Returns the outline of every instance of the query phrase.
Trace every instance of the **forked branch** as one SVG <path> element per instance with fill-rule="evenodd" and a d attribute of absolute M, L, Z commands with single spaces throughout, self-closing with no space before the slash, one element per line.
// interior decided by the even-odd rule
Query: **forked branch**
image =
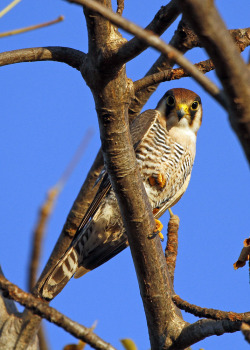
<path fill-rule="evenodd" d="M 8 298 L 16 301 L 30 310 L 34 313 L 44 318 L 62 328 L 77 338 L 82 340 L 92 346 L 96 349 L 101 350 L 115 350 L 115 348 L 103 340 L 94 333 L 93 333 L 91 329 L 85 327 L 72 320 L 55 309 L 48 306 L 48 304 L 40 299 L 36 298 L 32 295 L 25 292 L 9 281 L 4 277 L 0 275 L 0 288 L 4 292 L 4 296 Z"/>

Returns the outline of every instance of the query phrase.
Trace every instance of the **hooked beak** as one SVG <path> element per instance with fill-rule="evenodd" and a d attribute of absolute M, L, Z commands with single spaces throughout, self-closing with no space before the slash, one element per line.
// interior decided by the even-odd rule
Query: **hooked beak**
<path fill-rule="evenodd" d="M 177 115 L 179 119 L 180 121 L 181 119 L 181 118 L 188 114 L 189 114 L 189 110 L 187 105 L 185 104 L 180 104 L 176 106 Z"/>

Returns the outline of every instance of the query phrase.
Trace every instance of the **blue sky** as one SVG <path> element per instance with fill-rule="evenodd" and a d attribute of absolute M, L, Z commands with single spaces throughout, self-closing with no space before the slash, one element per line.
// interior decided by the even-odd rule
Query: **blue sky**
<path fill-rule="evenodd" d="M 55 184 L 71 159 L 85 132 L 90 127 L 94 129 L 95 133 L 85 153 L 61 194 L 50 220 L 44 243 L 41 267 L 45 264 L 61 230 L 67 215 L 100 145 L 98 126 L 93 98 L 80 73 L 64 64 L 52 62 L 38 62 L 18 64 L 1 68 L 0 90 L 1 94 L 0 166 L 1 170 L 1 229 L 0 262 L 7 278 L 26 290 L 26 280 L 32 232 L 37 218 L 38 210 L 49 188 Z M 165 91 L 173 87 L 185 87 L 195 91 L 202 97 L 204 113 L 203 123 L 198 135 L 197 154 L 190 184 L 186 194 L 173 210 L 180 217 L 179 250 L 175 279 L 175 290 L 183 299 L 201 306 L 243 312 L 249 310 L 249 280 L 247 267 L 234 272 L 233 264 L 237 259 L 241 249 L 243 239 L 249 236 L 249 213 L 250 201 L 249 168 L 238 140 L 229 125 L 227 116 L 223 109 L 205 93 L 201 87 L 191 79 L 187 78 L 180 81 L 163 83 L 144 108 L 154 108 Z M 118 339 L 132 338 L 140 350 L 150 348 L 144 313 L 130 251 L 128 248 L 108 263 L 78 280 L 71 280 L 63 291 L 50 305 L 86 326 L 90 326 L 97 320 L 96 333 L 119 349 L 123 349 Z M 1 39 L 1 51 L 30 47 L 55 45 L 72 47 L 87 52 L 87 39 L 85 23 L 81 8 L 62 1 L 35 0 L 24 0 L 1 20 L 1 32 L 51 20 L 63 14 L 66 20 L 58 25 L 20 35 Z M 229 29 L 249 27 L 248 0 L 242 0 L 237 6 L 231 1 L 222 0 L 217 4 Z M 164 2 L 163 1 L 125 2 L 124 16 L 145 27 Z M 248 349 L 241 333 L 217 337 L 213 336 L 193 346 L 192 349 Z M 127 65 L 127 76 L 134 80 L 140 79 L 159 55 L 156 51 L 150 49 Z M 66 344 L 75 342 L 74 338 L 57 327 L 46 322 L 46 328 L 52 349 L 60 349 Z M 195 63 L 207 57 L 202 50 L 196 49 L 186 55 Z M 177 21 L 163 37 L 166 41 L 170 39 L 176 26 Z M 191 322 L 198 319 L 184 312 L 184 319 Z M 166 232 L 168 217 L 167 212 L 162 219 Z M 211 80 L 217 81 L 214 73 L 208 73 Z M 3 0 L 0 7 L 7 5 L 9 1 Z M 248 48 L 243 56 L 247 59 L 249 52 Z"/>

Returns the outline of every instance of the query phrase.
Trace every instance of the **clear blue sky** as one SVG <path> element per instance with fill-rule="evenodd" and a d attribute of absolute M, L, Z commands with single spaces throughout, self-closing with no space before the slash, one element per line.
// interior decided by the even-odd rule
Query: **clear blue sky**
<path fill-rule="evenodd" d="M 0 159 L 1 175 L 1 232 L 0 261 L 6 277 L 25 290 L 32 231 L 37 218 L 38 209 L 45 197 L 46 191 L 56 183 L 80 143 L 87 128 L 92 127 L 95 133 L 82 159 L 63 190 L 50 221 L 44 242 L 41 266 L 44 266 L 64 223 L 66 217 L 100 145 L 95 107 L 90 91 L 78 72 L 64 64 L 52 62 L 18 64 L 1 68 L 0 82 L 1 100 Z M 237 259 L 242 246 L 243 239 L 249 236 L 249 215 L 250 201 L 249 168 L 239 142 L 229 126 L 227 114 L 192 80 L 187 78 L 179 81 L 162 84 L 145 108 L 154 108 L 164 92 L 173 87 L 185 87 L 195 91 L 202 97 L 204 112 L 203 125 L 198 135 L 197 154 L 189 188 L 185 195 L 172 211 L 180 216 L 179 251 L 175 279 L 175 290 L 183 299 L 201 306 L 243 312 L 249 310 L 249 280 L 247 267 L 234 272 L 233 264 Z M 119 349 L 123 348 L 118 339 L 133 338 L 139 350 L 150 349 L 145 318 L 129 248 L 109 262 L 78 280 L 73 279 L 51 305 L 68 316 L 86 326 L 90 326 L 98 319 L 96 333 Z M 61 45 L 87 51 L 87 39 L 85 23 L 81 8 L 63 1 L 35 0 L 24 0 L 1 20 L 0 32 L 54 19 L 61 14 L 65 15 L 65 21 L 57 25 L 29 33 L 1 39 L 1 51 L 38 46 Z M 243 0 L 238 3 L 221 0 L 218 5 L 229 28 L 243 28 L 249 26 L 249 1 Z M 148 1 L 125 2 L 124 16 L 143 26 L 147 25 L 164 1 Z M 219 337 L 214 336 L 193 346 L 194 350 L 201 348 L 210 349 L 243 350 L 249 348 L 240 332 Z M 127 65 L 127 76 L 134 80 L 141 78 L 159 54 L 151 49 Z M 76 340 L 57 327 L 46 322 L 46 328 L 52 349 L 59 349 Z M 195 63 L 207 57 L 197 48 L 187 55 Z M 168 41 L 176 25 L 175 23 L 163 38 Z M 197 318 L 184 313 L 185 320 L 192 322 Z M 166 232 L 168 217 L 167 212 L 162 219 Z M 209 77 L 216 81 L 215 73 L 210 73 Z M 9 2 L 2 0 L 1 8 Z M 248 57 L 249 50 L 243 56 Z"/>

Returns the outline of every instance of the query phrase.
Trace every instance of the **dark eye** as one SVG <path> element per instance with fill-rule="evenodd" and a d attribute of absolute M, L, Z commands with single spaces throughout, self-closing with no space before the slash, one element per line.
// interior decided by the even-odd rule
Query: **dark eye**
<path fill-rule="evenodd" d="M 199 106 L 199 102 L 198 101 L 194 101 L 191 106 L 191 110 L 196 111 L 197 110 Z"/>
<path fill-rule="evenodd" d="M 167 105 L 171 107 L 174 107 L 175 103 L 175 100 L 173 96 L 169 95 L 166 100 Z"/>

